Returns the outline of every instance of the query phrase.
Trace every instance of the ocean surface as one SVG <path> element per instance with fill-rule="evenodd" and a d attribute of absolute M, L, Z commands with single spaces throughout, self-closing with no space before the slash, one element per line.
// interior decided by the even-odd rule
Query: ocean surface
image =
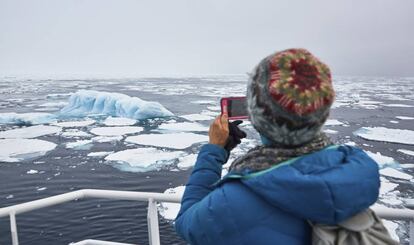
<path fill-rule="evenodd" d="M 173 191 L 182 192 L 199 149 L 206 141 L 209 122 L 220 112 L 219 101 L 221 97 L 245 95 L 247 76 L 208 76 L 204 77 L 129 79 L 88 79 L 84 80 L 62 79 L 27 79 L 11 77 L 0 77 L 0 207 L 7 206 L 86 188 L 155 192 Z M 350 77 L 335 77 L 334 84 L 337 95 L 324 131 L 337 143 L 354 145 L 362 148 L 380 164 L 382 178 L 381 195 L 377 205 L 402 208 L 404 198 L 414 198 L 414 78 Z M 147 203 L 142 202 L 93 199 L 85 199 L 17 215 L 17 220 L 20 244 L 42 245 L 47 244 L 67 244 L 86 239 L 94 239 L 141 244 L 148 244 L 146 212 Z M 161 204 L 159 208 L 161 244 L 186 244 L 175 234 L 171 221 L 177 210 L 177 205 Z M 248 132 L 248 137 L 231 155 L 231 161 L 259 143 L 257 134 L 247 120 L 241 127 Z M 407 244 L 408 228 L 405 221 L 385 221 L 387 228 L 403 244 Z M 11 244 L 9 218 L 0 218 L 0 244 Z M 145 108 L 145 113 L 130 104 L 137 103 L 133 96 L 142 99 L 141 108 Z M 145 118 L 151 115 L 166 116 L 169 111 L 175 115 L 156 118 Z M 149 104 L 144 101 L 154 101 L 160 104 Z"/>

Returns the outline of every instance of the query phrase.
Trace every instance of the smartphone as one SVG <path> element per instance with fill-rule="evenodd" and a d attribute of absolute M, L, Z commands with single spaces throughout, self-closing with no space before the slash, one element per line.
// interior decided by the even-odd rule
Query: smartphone
<path fill-rule="evenodd" d="M 227 98 L 222 98 L 220 102 L 221 106 L 221 114 L 227 113 L 228 115 L 229 120 L 239 120 L 248 119 L 247 106 L 247 102 L 246 97 L 225 97 Z"/>

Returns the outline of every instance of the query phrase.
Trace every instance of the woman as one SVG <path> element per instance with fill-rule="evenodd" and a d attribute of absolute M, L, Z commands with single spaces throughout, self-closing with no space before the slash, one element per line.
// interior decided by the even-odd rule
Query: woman
<path fill-rule="evenodd" d="M 196 164 L 187 184 L 180 211 L 176 219 L 175 225 L 177 233 L 191 244 L 248 244 L 263 245 L 268 244 L 299 245 L 311 243 L 311 230 L 308 221 L 326 224 L 336 224 L 366 209 L 378 199 L 380 183 L 377 163 L 360 149 L 349 146 L 335 146 L 321 130 L 334 100 L 334 92 L 329 68 L 305 49 L 289 49 L 269 56 L 262 60 L 256 68 L 247 88 L 248 109 L 251 122 L 260 135 L 263 145 L 256 147 L 232 163 L 228 174 L 221 180 L 222 165 L 227 161 L 232 146 L 228 142 L 240 142 L 237 136 L 229 133 L 229 125 L 226 114 L 217 118 L 212 124 L 209 132 L 210 142 L 201 148 Z"/>

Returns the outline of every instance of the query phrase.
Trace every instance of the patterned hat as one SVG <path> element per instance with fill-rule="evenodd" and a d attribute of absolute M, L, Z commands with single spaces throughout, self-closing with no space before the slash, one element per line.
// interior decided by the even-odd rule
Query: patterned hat
<path fill-rule="evenodd" d="M 247 91 L 248 107 L 251 121 L 256 130 L 262 135 L 275 144 L 285 146 L 297 146 L 302 145 L 312 140 L 320 131 L 329 114 L 329 110 L 334 100 L 335 95 L 331 80 L 331 75 L 329 67 L 320 61 L 308 51 L 304 49 L 289 49 L 284 51 L 278 52 L 263 59 L 255 69 L 254 73 L 249 82 Z"/>

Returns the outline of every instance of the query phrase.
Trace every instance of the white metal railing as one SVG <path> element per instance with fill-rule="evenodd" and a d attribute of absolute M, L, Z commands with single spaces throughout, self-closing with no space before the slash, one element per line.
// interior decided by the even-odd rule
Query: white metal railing
<path fill-rule="evenodd" d="M 18 245 L 18 235 L 16 219 L 16 215 L 34 210 L 84 198 L 99 198 L 121 200 L 146 201 L 148 202 L 147 220 L 148 224 L 149 244 L 152 245 L 159 245 L 160 241 L 158 220 L 157 203 L 162 202 L 181 203 L 181 196 L 176 194 L 171 194 L 144 192 L 124 191 L 89 189 L 83 189 L 75 191 L 24 203 L 2 208 L 0 208 L 0 217 L 10 216 L 10 220 L 12 243 L 14 245 Z M 410 245 L 414 245 L 414 210 L 406 209 L 396 209 L 381 207 L 372 207 L 373 210 L 382 218 L 393 220 L 408 220 L 410 229 L 409 233 Z M 131 244 L 111 242 L 95 240 L 85 240 L 77 243 L 72 243 L 72 245 L 131 245 Z M 406 206 L 412 206 L 410 204 Z"/>

